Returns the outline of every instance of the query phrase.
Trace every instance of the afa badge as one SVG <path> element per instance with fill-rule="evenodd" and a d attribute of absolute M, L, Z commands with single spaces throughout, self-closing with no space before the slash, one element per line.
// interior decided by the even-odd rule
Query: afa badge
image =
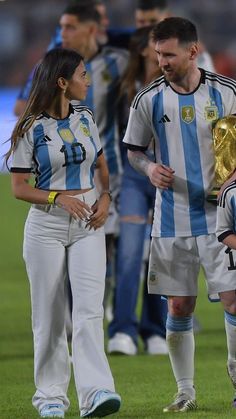
<path fill-rule="evenodd" d="M 156 284 L 158 282 L 158 278 L 156 272 L 152 271 L 149 271 L 148 278 L 148 283 L 151 284 Z"/>
<path fill-rule="evenodd" d="M 211 100 L 207 102 L 207 104 L 204 109 L 204 117 L 206 121 L 210 122 L 217 121 L 215 120 L 219 119 L 219 112 L 217 106 L 216 106 L 214 101 Z"/>
<path fill-rule="evenodd" d="M 102 75 L 102 80 L 107 83 L 110 83 L 112 81 L 112 77 L 109 71 L 108 70 L 107 68 L 106 70 L 102 71 L 101 77 Z"/>
<path fill-rule="evenodd" d="M 87 70 L 86 77 L 87 81 L 90 86 L 92 84 L 92 80 L 91 75 Z"/>
<path fill-rule="evenodd" d="M 189 105 L 190 106 L 183 106 L 181 109 L 181 117 L 184 122 L 188 124 L 190 124 L 195 118 L 195 110 L 193 106 Z"/>
<path fill-rule="evenodd" d="M 70 128 L 60 128 L 62 129 L 58 129 L 58 132 L 63 141 L 72 144 L 75 139 L 74 135 Z"/>
<path fill-rule="evenodd" d="M 79 128 L 80 130 L 85 136 L 90 137 L 91 135 L 90 131 L 87 125 L 82 122 L 79 124 Z"/>

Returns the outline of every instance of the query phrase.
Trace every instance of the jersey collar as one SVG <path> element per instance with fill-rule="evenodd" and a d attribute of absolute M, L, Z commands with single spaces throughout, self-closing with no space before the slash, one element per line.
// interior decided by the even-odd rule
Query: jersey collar
<path fill-rule="evenodd" d="M 67 117 L 62 119 L 66 119 L 69 118 L 71 114 L 74 114 L 74 109 L 72 104 L 70 102 L 69 105 L 69 111 L 67 116 L 65 116 Z M 45 118 L 50 119 L 50 118 L 53 119 L 58 120 L 58 118 L 55 118 L 48 114 L 47 112 L 43 111 L 42 114 Z"/>
<path fill-rule="evenodd" d="M 183 95 L 185 96 L 193 94 L 198 90 L 201 84 L 205 84 L 206 80 L 206 77 L 205 70 L 201 68 L 199 68 L 201 75 L 200 73 L 200 78 L 198 86 L 195 89 L 195 90 L 189 93 L 180 93 L 175 90 L 166 79 L 164 76 L 164 81 L 167 87 L 169 86 L 173 91 L 179 95 Z"/>

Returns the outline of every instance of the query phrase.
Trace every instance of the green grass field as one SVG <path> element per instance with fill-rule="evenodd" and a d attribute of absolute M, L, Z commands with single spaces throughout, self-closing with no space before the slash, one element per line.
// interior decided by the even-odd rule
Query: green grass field
<path fill-rule="evenodd" d="M 11 195 L 9 176 L 0 175 L 0 188 L 1 194 L 0 209 L 1 231 L 0 274 L 0 293 L 1 297 L 0 314 L 0 419 L 36 419 L 38 415 L 31 405 L 31 398 L 34 392 L 33 373 L 33 355 L 28 282 L 22 258 L 22 241 L 24 220 L 28 209 L 28 205 L 14 199 Z M 188 418 L 228 418 L 236 415 L 236 411 L 231 406 L 233 391 L 226 373 L 226 350 L 223 315 L 220 303 L 211 304 L 207 301 L 203 279 L 201 279 L 199 296 L 197 308 L 197 316 L 204 328 L 196 337 L 196 379 L 197 397 L 199 408 L 196 412 L 187 414 Z M 109 358 L 116 384 L 117 390 L 122 396 L 122 408 L 119 414 L 111 416 L 115 418 L 127 418 L 148 419 L 172 417 L 177 418 L 184 414 L 163 414 L 162 409 L 171 399 L 176 390 L 167 356 L 146 356 L 140 347 L 140 355 L 133 357 L 127 357 L 117 356 Z M 72 404 L 66 416 L 71 419 L 79 418 L 78 408 L 73 379 L 68 393 Z"/>

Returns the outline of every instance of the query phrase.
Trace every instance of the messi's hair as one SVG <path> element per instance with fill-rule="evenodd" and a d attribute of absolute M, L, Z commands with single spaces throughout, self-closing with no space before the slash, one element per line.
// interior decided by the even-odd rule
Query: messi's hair
<path fill-rule="evenodd" d="M 167 0 L 138 0 L 137 2 L 136 9 L 145 10 L 150 10 L 157 9 L 164 10 L 168 8 Z"/>
<path fill-rule="evenodd" d="M 19 138 L 23 136 L 29 129 L 40 114 L 51 106 L 56 97 L 60 96 L 61 90 L 58 84 L 58 80 L 61 76 L 67 80 L 71 79 L 76 69 L 83 59 L 75 50 L 55 48 L 46 53 L 43 59 L 37 66 L 34 73 L 30 95 L 24 112 L 19 119 L 12 133 L 12 145 L 11 150 L 13 150 Z"/>
<path fill-rule="evenodd" d="M 67 14 L 71 15 L 75 15 L 80 22 L 87 22 L 91 21 L 95 22 L 99 24 L 100 22 L 100 15 L 96 8 L 97 3 L 94 1 L 88 0 L 86 1 L 82 0 L 84 1 L 74 1 L 72 2 L 63 10 L 62 15 Z"/>
<path fill-rule="evenodd" d="M 160 22 L 154 27 L 153 34 L 153 38 L 154 42 L 166 40 L 172 38 L 178 39 L 179 43 L 183 43 L 196 42 L 198 41 L 198 37 L 196 27 L 192 22 L 184 18 L 180 17 L 169 17 Z"/>

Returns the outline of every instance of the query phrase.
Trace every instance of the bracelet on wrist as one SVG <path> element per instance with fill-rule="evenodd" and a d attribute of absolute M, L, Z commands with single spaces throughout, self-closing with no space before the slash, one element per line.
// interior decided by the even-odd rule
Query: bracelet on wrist
<path fill-rule="evenodd" d="M 55 203 L 55 201 L 57 197 L 60 193 L 61 192 L 52 191 L 50 192 L 49 193 L 49 194 L 47 198 L 47 203 L 51 205 L 54 205 Z"/>
<path fill-rule="evenodd" d="M 108 195 L 111 202 L 113 201 L 111 200 L 113 200 L 111 191 L 107 190 L 103 190 L 100 194 L 100 197 L 105 194 L 107 194 Z"/>

